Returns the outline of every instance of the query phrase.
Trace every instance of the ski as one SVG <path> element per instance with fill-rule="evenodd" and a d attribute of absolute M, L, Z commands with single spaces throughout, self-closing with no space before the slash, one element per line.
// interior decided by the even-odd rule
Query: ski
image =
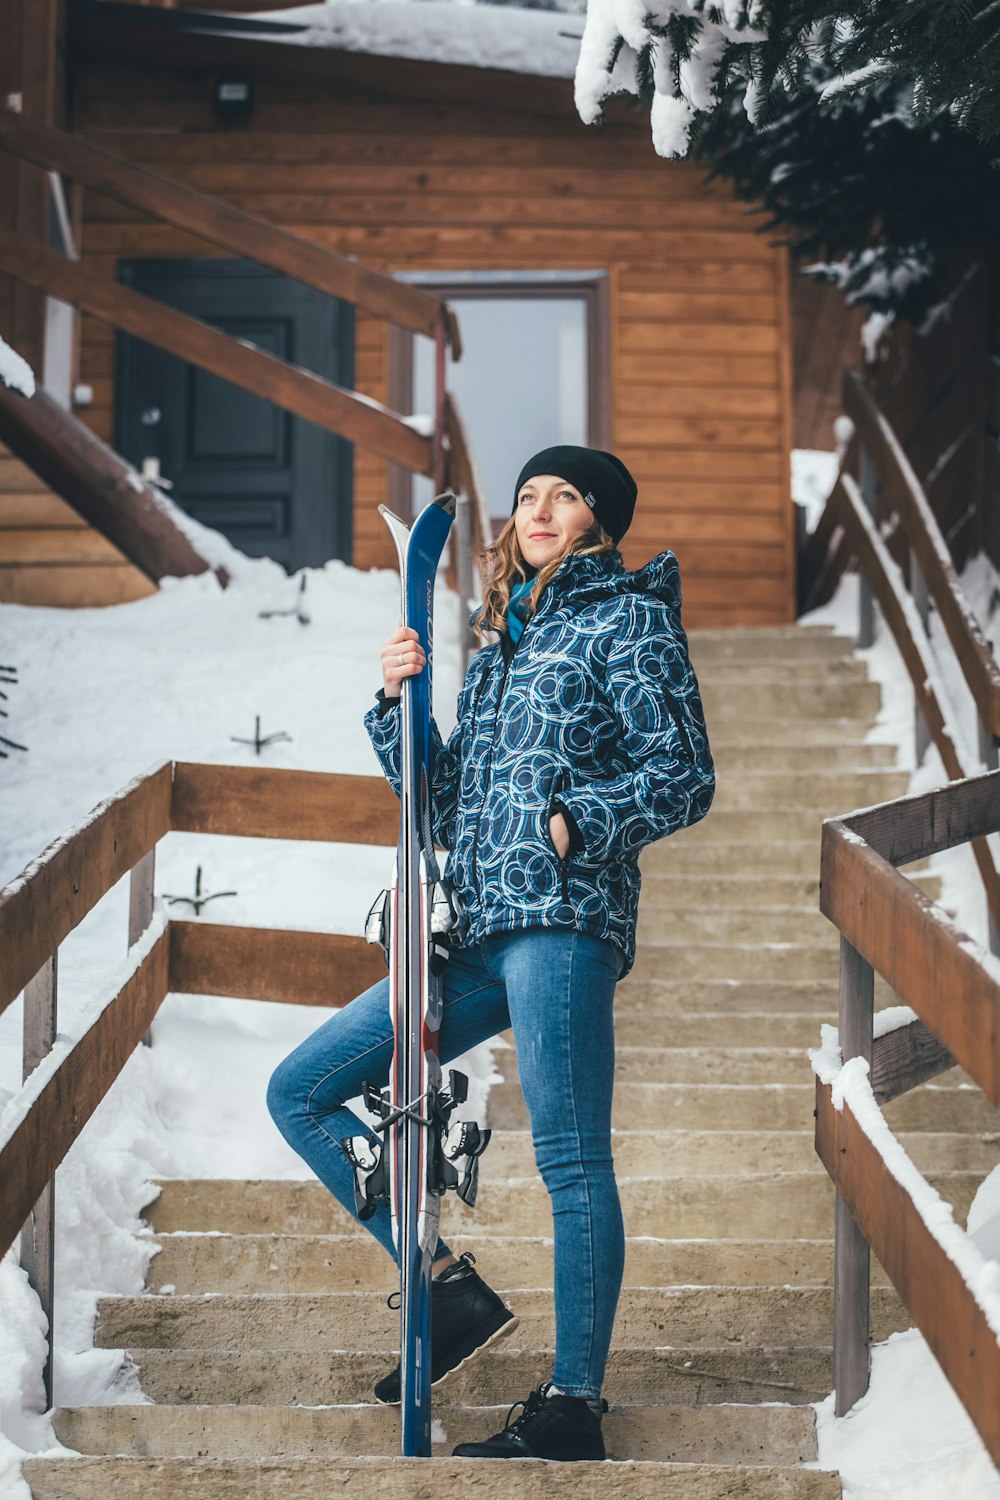
<path fill-rule="evenodd" d="M 427 658 L 424 671 L 403 681 L 401 692 L 401 760 L 400 833 L 390 894 L 389 925 L 390 1002 L 395 1040 L 388 1101 L 392 1110 L 401 1112 L 389 1155 L 389 1182 L 393 1235 L 400 1262 L 402 1455 L 430 1457 L 431 1449 L 431 1255 L 438 1237 L 440 1194 L 431 1190 L 431 1106 L 442 1085 L 437 1041 L 442 1009 L 441 971 L 446 953 L 430 930 L 439 877 L 433 840 L 430 775 L 434 583 L 455 510 L 455 496 L 446 493 L 427 505 L 409 528 L 385 507 L 379 507 L 395 544 L 399 560 L 403 625 L 416 630 Z"/>
<path fill-rule="evenodd" d="M 359 1219 L 369 1219 L 381 1200 L 389 1203 L 393 1239 L 400 1261 L 400 1353 L 403 1456 L 431 1456 L 431 1259 L 438 1237 L 441 1193 L 453 1188 L 468 1206 L 475 1206 L 479 1161 L 492 1132 L 467 1119 L 449 1123 L 454 1108 L 467 1100 L 468 1077 L 453 1068 L 443 1088 L 438 1042 L 443 1004 L 443 973 L 454 916 L 451 900 L 440 878 L 434 845 L 431 782 L 431 688 L 434 582 L 454 514 L 455 496 L 446 493 L 427 505 L 410 528 L 384 507 L 379 507 L 396 545 L 400 568 L 403 624 L 416 630 L 428 662 L 423 673 L 402 679 L 400 712 L 400 831 L 391 886 L 373 903 L 365 925 L 368 941 L 381 947 L 388 965 L 394 1049 L 388 1088 L 366 1081 L 361 1092 L 366 1106 L 381 1122 L 366 1134 L 339 1142 L 354 1171 L 354 1197 Z"/>

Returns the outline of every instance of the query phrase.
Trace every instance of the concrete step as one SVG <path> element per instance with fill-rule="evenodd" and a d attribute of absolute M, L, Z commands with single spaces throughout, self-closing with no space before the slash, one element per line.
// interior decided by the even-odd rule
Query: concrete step
<path fill-rule="evenodd" d="M 782 907 L 819 912 L 819 874 L 813 873 L 769 875 L 649 874 L 643 873 L 640 918 L 656 912 L 667 912 L 686 905 L 710 907 L 723 911 L 731 907 Z M 940 877 L 924 874 L 913 877 L 915 883 L 933 900 L 939 900 L 941 887 Z"/>
<path fill-rule="evenodd" d="M 708 713 L 708 730 L 710 741 L 736 746 L 767 747 L 774 745 L 838 745 L 865 742 L 874 729 L 875 714 L 867 714 L 857 717 L 840 717 L 836 718 L 788 717 L 769 713 L 769 704 L 758 696 L 757 705 L 741 713 Z M 814 691 L 819 697 L 820 689 L 815 687 Z"/>
<path fill-rule="evenodd" d="M 371 1402 L 374 1383 L 391 1370 L 396 1357 L 388 1351 L 331 1351 L 318 1358 L 314 1351 L 214 1351 L 136 1347 L 123 1352 L 137 1365 L 142 1392 L 157 1404 L 210 1404 L 322 1406 Z M 809 1403 L 825 1398 L 831 1388 L 831 1348 L 829 1339 L 817 1347 L 699 1345 L 613 1350 L 609 1356 L 603 1393 L 610 1404 L 700 1404 L 723 1401 Z M 510 1348 L 505 1340 L 456 1373 L 445 1389 L 450 1405 L 491 1405 L 500 1391 L 518 1400 L 552 1374 L 554 1351 Z"/>
<path fill-rule="evenodd" d="M 833 734 L 837 720 L 875 718 L 881 705 L 881 689 L 875 681 L 841 682 L 830 680 L 822 668 L 812 677 L 798 670 L 762 681 L 747 681 L 738 667 L 727 671 L 713 671 L 699 682 L 710 738 L 714 721 L 721 725 L 727 720 L 745 715 L 766 716 L 795 723 L 799 718 L 831 725 Z"/>
<path fill-rule="evenodd" d="M 645 941 L 638 947 L 633 972 L 636 979 L 653 979 L 669 977 L 674 980 L 685 979 L 833 980 L 839 975 L 839 945 L 835 938 L 822 945 L 795 943 L 657 942 Z"/>
<path fill-rule="evenodd" d="M 739 1048 L 639 1046 L 615 1045 L 615 1085 L 631 1082 L 704 1082 L 713 1084 L 800 1083 L 811 1077 L 810 1065 L 804 1049 L 799 1047 L 743 1047 Z M 519 1078 L 516 1054 L 513 1049 L 498 1048 L 494 1052 L 494 1062 L 505 1081 L 514 1082 Z M 814 1034 L 813 1045 L 819 1045 L 819 1035 Z"/>
<path fill-rule="evenodd" d="M 330 1500 L 330 1494 L 352 1495 L 364 1500 L 463 1500 L 473 1482 L 480 1500 L 551 1500 L 554 1495 L 586 1500 L 606 1497 L 611 1472 L 620 1500 L 800 1500 L 840 1500 L 840 1477 L 820 1470 L 776 1467 L 635 1463 L 608 1470 L 606 1464 L 477 1461 L 474 1476 L 469 1473 L 469 1460 L 446 1457 L 423 1459 L 382 1458 L 198 1459 L 100 1458 L 29 1459 L 22 1472 L 35 1500 L 108 1500 L 170 1500 L 197 1495 L 203 1500 Z"/>
<path fill-rule="evenodd" d="M 336 1235 L 238 1235 L 178 1232 L 157 1235 L 162 1248 L 149 1267 L 150 1289 L 169 1287 L 182 1294 L 221 1292 L 379 1290 L 387 1295 L 398 1286 L 398 1271 L 381 1246 L 362 1230 Z M 831 1215 L 827 1238 L 812 1240 L 746 1240 L 662 1239 L 651 1236 L 626 1238 L 624 1285 L 822 1285 L 832 1282 L 833 1222 Z M 509 1286 L 519 1280 L 536 1287 L 553 1286 L 553 1244 L 551 1236 L 511 1236 L 479 1232 L 472 1225 L 465 1233 L 449 1234 L 447 1242 L 457 1255 L 471 1249 L 477 1259 L 477 1268 L 490 1285 Z M 873 1261 L 873 1281 L 885 1282 L 881 1269 Z"/>
<path fill-rule="evenodd" d="M 731 630 L 694 630 L 687 635 L 692 661 L 737 660 L 758 661 L 764 651 L 770 660 L 790 660 L 804 658 L 835 659 L 852 659 L 855 645 L 849 636 L 835 634 L 830 627 L 795 625 L 788 626 L 739 628 Z"/>
<path fill-rule="evenodd" d="M 896 769 L 899 752 L 894 744 L 861 740 L 846 742 L 839 735 L 835 743 L 819 743 L 803 744 L 791 740 L 785 743 L 773 741 L 758 743 L 730 738 L 730 727 L 726 725 L 711 735 L 711 749 L 716 766 L 724 773 L 767 771 L 772 772 L 784 771 L 819 774 L 842 771 L 857 772 L 869 768 Z"/>
<path fill-rule="evenodd" d="M 706 682 L 738 678 L 745 683 L 759 685 L 766 690 L 792 680 L 816 685 L 866 683 L 870 681 L 866 663 L 860 658 L 851 655 L 831 656 L 824 659 L 803 659 L 790 668 L 788 662 L 774 662 L 765 651 L 755 658 L 748 655 L 742 659 L 717 658 L 713 660 L 706 659 L 704 670 L 699 672 L 696 663 L 695 667 L 702 688 Z"/>
<path fill-rule="evenodd" d="M 838 988 L 835 980 L 784 980 L 684 978 L 680 979 L 636 977 L 634 973 L 618 986 L 615 1000 L 616 1016 L 637 1012 L 667 1015 L 713 1013 L 775 1014 L 788 1012 L 813 1013 L 823 1020 L 836 1024 L 838 1008 Z M 898 1003 L 897 998 L 881 978 L 875 975 L 875 999 L 877 1008 Z"/>
<path fill-rule="evenodd" d="M 703 1177 L 618 1178 L 618 1186 L 628 1235 L 699 1236 L 707 1239 L 788 1237 L 825 1238 L 831 1233 L 834 1189 L 818 1160 L 809 1172 L 748 1174 L 740 1171 Z M 180 1229 L 242 1233 L 339 1234 L 354 1228 L 356 1222 L 319 1182 L 301 1180 L 248 1182 L 209 1180 L 163 1183 L 160 1197 L 144 1212 L 155 1233 Z M 506 1232 L 514 1223 L 525 1236 L 551 1234 L 551 1207 L 547 1192 L 538 1174 L 512 1182 L 490 1179 L 485 1157 L 480 1192 L 474 1211 L 448 1193 L 442 1202 L 441 1233 Z M 929 1179 L 963 1216 L 981 1179 L 978 1173 L 944 1172 Z"/>
<path fill-rule="evenodd" d="M 727 1012 L 668 1014 L 639 1010 L 630 1004 L 617 1009 L 615 1016 L 615 1037 L 617 1046 L 626 1047 L 642 1046 L 687 1048 L 692 1047 L 736 1049 L 758 1047 L 796 1048 L 801 1050 L 819 1045 L 821 1018 L 814 1012 L 804 1013 L 746 1014 Z M 513 1044 L 513 1034 L 509 1031 L 501 1034 L 503 1040 Z"/>
<path fill-rule="evenodd" d="M 877 768 L 866 771 L 817 772 L 793 770 L 770 770 L 754 771 L 741 767 L 729 771 L 717 767 L 718 782 L 711 813 L 740 808 L 763 810 L 786 808 L 847 810 L 882 803 L 904 795 L 909 788 L 910 772 Z"/>
<path fill-rule="evenodd" d="M 804 876 L 819 877 L 820 861 L 819 832 L 810 828 L 806 837 L 766 840 L 759 837 L 761 831 L 759 821 L 755 830 L 746 825 L 745 837 L 732 836 L 727 840 L 693 840 L 678 833 L 650 845 L 641 853 L 640 864 L 644 884 L 648 877 L 669 876 L 680 878 L 688 875 L 739 876 Z M 695 827 L 707 830 L 715 815 L 711 812 Z"/>
<path fill-rule="evenodd" d="M 764 827 L 759 813 L 752 809 L 713 809 L 699 822 L 657 842 L 652 848 L 660 850 L 669 848 L 678 849 L 688 844 L 706 842 L 711 829 L 711 839 L 727 843 L 757 841 L 763 852 L 774 843 L 814 841 L 818 869 L 819 841 L 823 819 L 852 811 L 851 807 L 835 806 L 829 808 L 808 810 L 778 809 L 770 811 Z"/>
<path fill-rule="evenodd" d="M 380 1292 L 348 1292 L 119 1297 L 99 1300 L 95 1347 L 227 1351 L 311 1351 L 324 1354 L 347 1348 L 399 1354 L 399 1317 Z M 831 1336 L 834 1294 L 831 1287 L 745 1287 L 624 1288 L 618 1301 L 611 1350 L 644 1349 L 666 1345 L 752 1347 L 775 1342 L 775 1331 L 780 1329 L 782 1346 L 813 1346 Z M 520 1287 L 496 1288 L 520 1320 L 506 1342 L 525 1351 L 555 1348 L 555 1317 L 551 1290 Z M 892 1288 L 872 1288 L 871 1309 L 873 1339 L 881 1339 L 910 1325 L 911 1319 Z"/>
<path fill-rule="evenodd" d="M 674 1128 L 740 1130 L 793 1130 L 810 1127 L 815 1106 L 815 1090 L 812 1084 L 736 1086 L 699 1083 L 624 1083 L 616 1086 L 612 1114 L 613 1125 L 623 1128 L 669 1129 Z M 895 1133 L 901 1130 L 943 1132 L 994 1132 L 1000 1129 L 1000 1112 L 977 1091 L 926 1084 L 887 1105 L 885 1115 Z M 495 1129 L 528 1129 L 528 1116 L 519 1084 L 501 1083 L 491 1087 L 486 1122 Z"/>
<path fill-rule="evenodd" d="M 726 905 L 721 896 L 715 902 L 698 905 L 686 899 L 684 904 L 666 906 L 643 900 L 639 912 L 637 937 L 640 946 L 662 942 L 759 944 L 794 943 L 809 945 L 839 944 L 838 930 L 818 909 L 810 910 L 797 907 Z"/>
<path fill-rule="evenodd" d="M 62 1444 L 85 1454 L 160 1458 L 199 1457 L 209 1452 L 217 1459 L 311 1458 L 395 1454 L 399 1448 L 399 1410 L 376 1405 L 324 1407 L 150 1406 L 77 1407 L 57 1411 L 53 1422 Z M 809 1406 L 756 1406 L 719 1404 L 699 1407 L 621 1406 L 607 1413 L 601 1425 L 609 1458 L 649 1461 L 743 1465 L 792 1465 L 816 1460 L 815 1418 Z M 433 1451 L 446 1457 L 457 1443 L 476 1440 L 503 1429 L 508 1407 L 461 1407 L 444 1404 L 440 1398 L 434 1401 Z"/>

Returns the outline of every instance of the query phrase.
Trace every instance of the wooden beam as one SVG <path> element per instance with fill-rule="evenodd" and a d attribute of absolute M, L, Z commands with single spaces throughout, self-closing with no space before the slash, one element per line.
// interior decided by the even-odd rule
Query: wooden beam
<path fill-rule="evenodd" d="M 167 991 L 169 936 L 164 930 L 123 987 L 63 1059 L 0 1150 L 0 1254 L 7 1253 L 38 1198 L 148 1028 Z"/>
<path fill-rule="evenodd" d="M 952 1260 L 928 1227 L 907 1190 L 894 1177 L 845 1102 L 842 1111 L 833 1107 L 830 1086 L 817 1082 L 816 1148 L 823 1164 L 930 1347 L 941 1368 L 967 1410 L 994 1462 L 1000 1464 L 1000 1344 L 984 1313 Z"/>
<path fill-rule="evenodd" d="M 0 893 L 0 1013 L 9 1006 L 63 940 L 111 888 L 170 830 L 171 762 L 167 761 L 151 772 L 134 779 L 126 787 L 98 805 L 75 829 L 55 841 Z"/>
<path fill-rule="evenodd" d="M 198 575 L 211 568 L 173 518 L 172 507 L 99 437 L 40 389 L 27 399 L 0 384 L 0 440 L 150 579 L 157 582 L 164 576 Z M 216 572 L 224 586 L 229 578 L 225 568 Z"/>
<path fill-rule="evenodd" d="M 1000 735 L 1000 670 L 968 604 L 938 523 L 901 443 L 875 403 L 856 370 L 845 371 L 843 393 L 846 410 L 856 425 L 858 441 L 869 449 L 877 463 L 878 472 L 899 513 L 911 548 L 916 556 L 984 724 L 995 735 Z"/>
<path fill-rule="evenodd" d="M 943 785 L 925 793 L 916 793 L 848 815 L 838 821 L 894 866 L 905 865 L 1000 830 L 1000 771 L 991 771 Z"/>
<path fill-rule="evenodd" d="M 965 935 L 929 897 L 842 823 L 831 819 L 822 829 L 820 908 L 852 946 L 882 975 L 901 1002 L 909 1005 L 995 1104 L 1000 1102 L 1000 961 Z"/>
<path fill-rule="evenodd" d="M 445 314 L 444 304 L 429 294 L 373 270 L 348 257 L 278 227 L 215 198 L 129 162 L 73 136 L 0 108 L 0 145 L 21 159 L 63 174 L 78 183 L 218 245 L 235 255 L 248 257 L 328 295 L 346 300 L 368 313 L 432 338 Z"/>
<path fill-rule="evenodd" d="M 922 1021 L 915 1020 L 909 1024 L 874 1039 L 871 1065 L 871 1086 L 877 1103 L 884 1104 L 956 1065 L 955 1059 Z"/>
<path fill-rule="evenodd" d="M 171 921 L 169 992 L 206 994 L 300 1005 L 341 1006 L 387 976 L 381 952 L 359 937 L 299 930 L 250 928 L 196 921 Z"/>
<path fill-rule="evenodd" d="M 431 475 L 431 442 L 378 403 L 360 396 L 125 286 L 96 275 L 57 253 L 30 245 L 0 227 L 0 269 L 166 351 L 322 427 L 418 473 Z"/>
<path fill-rule="evenodd" d="M 177 762 L 174 767 L 173 794 L 170 825 L 174 830 L 247 837 L 261 837 L 394 847 L 398 836 L 399 802 L 384 778 L 250 766 L 238 766 Z"/>

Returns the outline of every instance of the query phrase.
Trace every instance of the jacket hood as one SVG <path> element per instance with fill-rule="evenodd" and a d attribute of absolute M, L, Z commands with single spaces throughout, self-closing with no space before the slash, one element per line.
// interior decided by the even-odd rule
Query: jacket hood
<path fill-rule="evenodd" d="M 618 552 L 584 555 L 569 554 L 556 574 L 549 588 L 559 604 L 567 605 L 572 609 L 603 599 L 635 593 L 653 595 L 677 613 L 681 607 L 681 583 L 679 566 L 675 554 L 666 549 L 639 569 L 632 572 L 627 571 Z M 482 608 L 478 607 L 469 615 L 469 624 L 478 629 Z M 545 607 L 544 597 L 541 608 Z"/>
<path fill-rule="evenodd" d="M 681 583 L 679 566 L 674 552 L 666 549 L 639 569 L 631 572 L 627 571 L 618 552 L 585 556 L 570 555 L 553 580 L 553 588 L 574 607 L 601 599 L 630 594 L 648 594 L 659 599 L 674 611 L 681 609 Z"/>

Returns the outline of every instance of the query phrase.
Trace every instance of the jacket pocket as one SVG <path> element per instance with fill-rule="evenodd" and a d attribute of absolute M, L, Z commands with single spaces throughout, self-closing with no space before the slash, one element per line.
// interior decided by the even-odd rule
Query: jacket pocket
<path fill-rule="evenodd" d="M 695 759 L 694 752 L 690 737 L 679 702 L 667 685 L 663 683 L 662 690 L 667 709 L 677 731 L 686 758 L 693 763 Z"/>
<path fill-rule="evenodd" d="M 555 772 L 550 788 L 544 814 L 545 820 L 545 834 L 559 864 L 562 900 L 565 905 L 570 905 L 569 886 L 571 855 L 568 849 L 565 856 L 561 856 L 555 846 L 552 838 L 550 824 L 554 814 L 553 805 L 560 793 L 567 788 L 570 780 L 568 772 L 563 768 Z"/>

